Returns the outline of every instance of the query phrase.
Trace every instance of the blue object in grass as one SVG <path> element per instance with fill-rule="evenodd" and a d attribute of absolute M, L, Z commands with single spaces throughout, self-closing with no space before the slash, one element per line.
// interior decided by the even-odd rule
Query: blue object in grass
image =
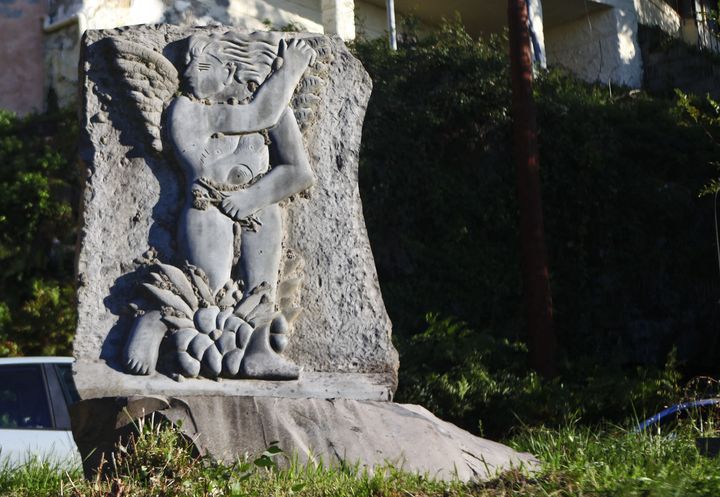
<path fill-rule="evenodd" d="M 656 414 L 640 423 L 634 430 L 634 432 L 638 433 L 643 431 L 652 425 L 660 423 L 665 418 L 674 414 L 694 408 L 698 407 L 702 407 L 720 404 L 720 399 L 715 398 L 713 399 L 704 399 L 693 401 L 680 403 L 669 407 Z"/>

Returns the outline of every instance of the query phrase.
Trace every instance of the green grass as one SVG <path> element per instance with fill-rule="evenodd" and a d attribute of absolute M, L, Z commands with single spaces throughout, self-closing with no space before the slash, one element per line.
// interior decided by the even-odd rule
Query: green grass
<path fill-rule="evenodd" d="M 637 434 L 615 427 L 592 429 L 572 422 L 558 429 L 527 429 L 508 442 L 516 448 L 534 453 L 544 464 L 534 476 L 510 471 L 484 484 L 465 484 L 458 482 L 441 482 L 388 467 L 372 476 L 354 466 L 338 468 L 304 466 L 291 462 L 286 469 L 278 469 L 277 462 L 287 461 L 285 454 L 274 446 L 257 458 L 226 465 L 192 457 L 186 443 L 174 431 L 158 426 L 147 428 L 138 439 L 120 452 L 113 465 L 117 470 L 116 476 L 85 481 L 78 470 L 66 472 L 37 460 L 21 468 L 0 467 L 0 495 L 12 497 L 65 496 L 271 496 L 408 497 L 593 496 L 692 497 L 699 496 L 720 497 L 720 460 L 702 456 L 694 446 L 698 429 L 685 425 L 663 434 Z"/>
<path fill-rule="evenodd" d="M 80 480 L 82 473 L 79 468 L 71 469 L 64 469 L 53 463 L 35 458 L 29 458 L 27 463 L 21 466 L 13 467 L 7 464 L 0 466 L 0 496 L 46 496 L 69 495 L 65 491 L 69 481 Z"/>
<path fill-rule="evenodd" d="M 720 459 L 710 458 L 700 454 L 695 445 L 698 432 L 693 427 L 681 426 L 673 431 L 657 434 L 644 433 L 638 434 L 617 428 L 596 429 L 572 423 L 558 430 L 544 429 L 527 430 L 513 441 L 516 448 L 533 453 L 543 462 L 543 468 L 537 476 L 537 487 L 548 494 L 562 489 L 561 495 L 636 496 L 702 496 L 715 497 L 720 496 Z"/>

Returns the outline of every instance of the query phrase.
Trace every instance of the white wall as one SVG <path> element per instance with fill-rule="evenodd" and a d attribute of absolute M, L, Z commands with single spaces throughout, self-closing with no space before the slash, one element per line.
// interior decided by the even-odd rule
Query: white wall
<path fill-rule="evenodd" d="M 259 24 L 250 22 L 248 17 L 261 22 L 269 20 L 271 26 L 278 28 L 285 26 L 291 23 L 299 25 L 311 32 L 324 33 L 320 8 L 320 0 L 230 0 L 229 12 L 232 25 L 256 29 L 260 29 Z"/>
<path fill-rule="evenodd" d="M 355 9 L 356 31 L 360 37 L 360 35 L 366 38 L 375 38 L 386 37 L 388 31 L 386 11 L 384 7 L 380 7 L 360 0 L 355 0 Z"/>
<path fill-rule="evenodd" d="M 353 40 L 356 35 L 355 27 L 354 0 L 321 0 L 321 6 L 322 23 L 325 33 L 329 35 L 336 35 L 345 40 Z"/>
<path fill-rule="evenodd" d="M 593 12 L 589 16 L 558 26 L 551 27 L 545 26 L 545 41 L 548 64 L 564 66 L 585 80 L 592 82 L 611 82 L 639 89 L 642 83 L 642 64 L 640 50 L 637 39 L 638 18 L 634 9 L 610 8 Z"/>
<path fill-rule="evenodd" d="M 528 13 L 530 22 L 539 48 L 540 54 L 534 54 L 534 57 L 541 67 L 545 68 L 547 65 L 547 55 L 545 42 L 544 25 L 544 18 L 541 0 L 530 0 Z M 533 53 L 536 47 L 533 44 Z"/>
<path fill-rule="evenodd" d="M 157 23 L 162 19 L 164 8 L 163 2 L 159 0 L 85 0 L 82 11 L 87 20 L 87 29 L 111 29 L 119 26 L 148 23 Z"/>
<path fill-rule="evenodd" d="M 57 98 L 57 102 L 60 107 L 66 107 L 71 105 L 76 101 L 78 89 L 77 79 L 78 75 L 78 65 L 80 42 L 80 34 L 77 24 L 71 24 L 67 28 L 46 34 L 44 40 L 45 95 L 51 87 Z"/>
<path fill-rule="evenodd" d="M 310 32 L 324 33 L 319 0 L 77 0 L 64 2 L 49 22 L 56 23 L 80 13 L 82 29 L 109 29 L 125 25 L 167 22 L 182 25 L 202 25 L 214 22 L 237 26 L 250 30 L 266 30 L 270 28 L 281 28 L 293 23 Z M 77 67 L 79 52 L 79 25 L 75 22 L 46 34 L 44 39 L 45 91 L 52 87 L 61 106 L 73 105 L 77 97 Z"/>
<path fill-rule="evenodd" d="M 681 28 L 681 18 L 664 0 L 594 0 L 596 4 L 606 4 L 607 8 L 563 25 L 545 28 L 546 47 L 549 64 L 560 65 L 566 67 L 587 81 L 611 82 L 637 88 L 641 86 L 643 73 L 642 60 L 637 37 L 638 25 L 656 26 L 672 36 L 680 36 Z"/>
<path fill-rule="evenodd" d="M 681 23 L 681 19 L 678 13 L 673 9 L 664 0 L 635 0 L 634 2 L 636 11 L 638 15 L 638 21 L 641 25 L 652 26 L 656 26 L 672 36 L 678 37 L 680 35 Z"/>

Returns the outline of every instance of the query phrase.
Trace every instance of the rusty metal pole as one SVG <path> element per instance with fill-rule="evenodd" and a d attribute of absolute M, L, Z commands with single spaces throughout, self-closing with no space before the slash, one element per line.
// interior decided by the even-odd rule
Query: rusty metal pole
<path fill-rule="evenodd" d="M 512 91 L 512 113 L 514 133 L 514 153 L 517 171 L 517 187 L 519 204 L 521 260 L 530 366 L 546 378 L 556 375 L 556 363 L 555 359 L 556 341 L 553 323 L 552 306 L 544 234 L 537 139 L 536 111 L 532 92 L 533 72 L 528 16 L 527 0 L 508 0 L 508 14 Z"/>

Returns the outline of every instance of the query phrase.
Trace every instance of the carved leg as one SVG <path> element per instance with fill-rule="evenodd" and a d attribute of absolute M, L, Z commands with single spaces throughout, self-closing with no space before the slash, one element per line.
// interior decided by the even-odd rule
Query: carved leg
<path fill-rule="evenodd" d="M 230 279 L 232 266 L 234 245 L 233 221 L 214 207 L 210 207 L 206 210 L 202 210 L 186 207 L 180 217 L 180 224 L 178 232 L 178 238 L 181 255 L 192 264 L 203 270 L 208 277 L 212 291 L 216 292 Z"/>
<path fill-rule="evenodd" d="M 277 286 L 278 273 L 281 261 L 283 228 L 281 207 L 274 203 L 254 215 L 261 221 L 262 225 L 257 232 L 244 230 L 242 235 L 240 264 L 242 276 L 245 282 L 246 291 L 250 291 L 263 283 L 267 283 L 268 289 L 264 294 L 270 299 L 269 306 L 271 313 L 274 309 Z M 265 324 L 257 323 L 246 348 L 243 360 L 240 366 L 239 377 L 244 378 L 271 380 L 291 380 L 299 378 L 300 368 L 274 351 L 271 346 L 269 333 L 271 318 Z"/>
<path fill-rule="evenodd" d="M 125 346 L 123 357 L 123 361 L 126 371 L 131 374 L 144 375 L 154 373 L 157 363 L 160 344 L 167 330 L 167 326 L 162 321 L 160 311 L 150 311 L 141 316 L 137 317 Z"/>
<path fill-rule="evenodd" d="M 243 229 L 241 243 L 241 255 L 239 263 L 241 268 L 241 275 L 245 285 L 245 291 L 248 292 L 264 282 L 269 285 L 269 289 L 266 293 L 270 301 L 274 303 L 282 251 L 283 226 L 281 209 L 276 203 L 259 211 L 254 215 L 262 224 L 256 233 Z"/>
<path fill-rule="evenodd" d="M 270 380 L 293 380 L 298 378 L 300 373 L 300 367 L 285 359 L 270 348 L 269 333 L 270 323 L 256 327 L 253 332 L 246 349 L 244 357 L 238 374 L 239 378 Z"/>

